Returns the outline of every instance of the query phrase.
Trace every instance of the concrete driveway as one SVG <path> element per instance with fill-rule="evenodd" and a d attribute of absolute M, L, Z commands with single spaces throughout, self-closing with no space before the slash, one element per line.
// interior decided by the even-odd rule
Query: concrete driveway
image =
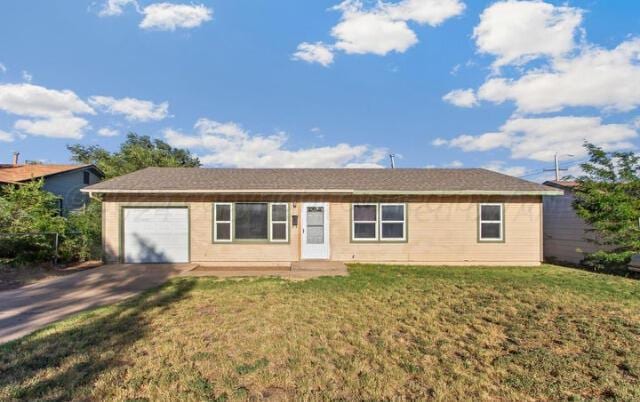
<path fill-rule="evenodd" d="M 179 275 L 194 268 L 193 264 L 127 265 L 109 265 L 50 280 L 40 282 L 17 289 L 0 292 L 0 344 L 23 336 L 70 315 L 89 308 L 115 303 L 149 289 L 160 285 L 173 276 Z"/>

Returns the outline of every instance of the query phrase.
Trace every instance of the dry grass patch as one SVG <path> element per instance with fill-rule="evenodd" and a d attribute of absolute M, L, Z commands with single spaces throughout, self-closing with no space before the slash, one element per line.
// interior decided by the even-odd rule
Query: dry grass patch
<path fill-rule="evenodd" d="M 640 399 L 640 282 L 551 266 L 536 268 L 477 268 L 353 266 L 349 277 L 293 282 L 274 279 L 254 279 L 219 281 L 211 279 L 177 279 L 130 302 L 88 312 L 0 348 L 0 399 L 226 400 L 263 399 L 507 399 L 511 400 L 616 398 L 629 400 Z"/>

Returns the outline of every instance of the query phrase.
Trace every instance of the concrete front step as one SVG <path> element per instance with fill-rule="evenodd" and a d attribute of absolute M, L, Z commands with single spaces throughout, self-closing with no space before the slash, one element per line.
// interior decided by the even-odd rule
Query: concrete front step
<path fill-rule="evenodd" d="M 298 261 L 292 263 L 291 267 L 292 271 L 318 270 L 337 271 L 346 271 L 346 266 L 343 262 L 339 261 L 315 260 L 304 260 Z"/>
<path fill-rule="evenodd" d="M 291 266 L 206 266 L 200 265 L 192 271 L 197 272 L 240 272 L 238 273 L 247 272 L 278 272 L 291 271 Z"/>

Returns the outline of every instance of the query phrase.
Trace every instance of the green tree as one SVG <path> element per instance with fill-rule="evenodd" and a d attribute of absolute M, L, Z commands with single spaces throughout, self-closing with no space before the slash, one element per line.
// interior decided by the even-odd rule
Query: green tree
<path fill-rule="evenodd" d="M 35 180 L 24 184 L 14 185 L 6 185 L 1 188 L 0 205 L 0 252 L 0 257 L 20 261 L 39 261 L 52 259 L 54 255 L 54 237 L 51 233 L 62 233 L 65 227 L 65 220 L 59 213 L 58 198 L 51 193 L 42 190 L 43 180 Z"/>
<path fill-rule="evenodd" d="M 79 144 L 67 146 L 71 154 L 71 159 L 80 163 L 93 164 L 103 171 L 106 179 L 115 177 L 148 167 L 197 167 L 201 165 L 199 159 L 186 150 L 173 147 L 161 140 L 135 134 L 129 133 L 125 142 L 122 143 L 119 150 L 115 152 L 111 152 L 98 145 L 88 146 Z"/>
<path fill-rule="evenodd" d="M 93 259 L 99 259 L 101 255 L 101 202 L 92 199 L 82 210 L 71 213 L 66 216 L 66 224 L 59 252 L 62 261 L 85 261 Z"/>
<path fill-rule="evenodd" d="M 596 269 L 613 269 L 620 268 L 627 264 L 632 255 L 640 253 L 640 157 L 632 152 L 608 152 L 592 144 L 586 143 L 585 147 L 589 153 L 589 161 L 581 165 L 584 174 L 577 179 L 578 183 L 574 205 L 577 214 L 590 224 L 597 233 L 596 242 L 603 246 L 603 250 L 590 254 L 585 258 L 584 263 Z"/>

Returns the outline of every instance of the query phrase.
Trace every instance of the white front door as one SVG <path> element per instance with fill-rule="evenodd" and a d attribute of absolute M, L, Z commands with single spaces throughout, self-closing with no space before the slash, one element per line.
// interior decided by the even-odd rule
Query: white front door
<path fill-rule="evenodd" d="M 301 255 L 302 259 L 329 259 L 329 207 L 328 203 L 303 203 L 302 216 L 302 246 Z"/>

